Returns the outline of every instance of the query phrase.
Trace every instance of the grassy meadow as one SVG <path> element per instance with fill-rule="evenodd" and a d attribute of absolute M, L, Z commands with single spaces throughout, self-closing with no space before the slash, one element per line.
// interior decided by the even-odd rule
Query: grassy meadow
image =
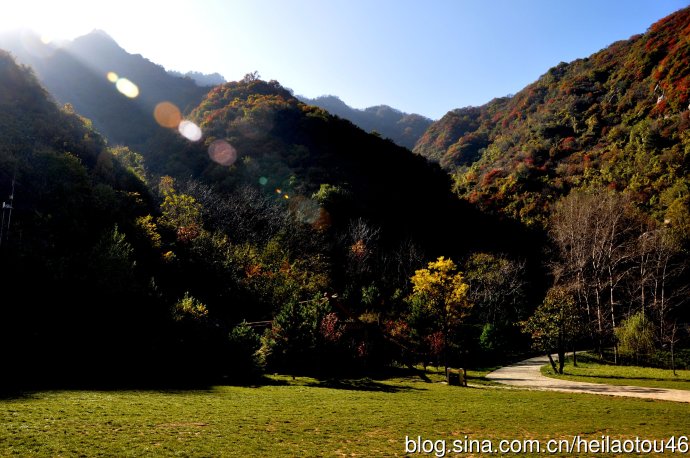
<path fill-rule="evenodd" d="M 544 375 L 567 380 L 618 385 L 624 385 L 657 388 L 664 388 L 690 390 L 690 370 L 676 370 L 675 376 L 671 370 L 647 367 L 631 366 L 619 366 L 600 363 L 594 358 L 583 355 L 578 357 L 577 367 L 572 365 L 572 357 L 567 357 L 563 375 L 554 374 L 550 365 L 543 366 L 541 370 Z"/>
<path fill-rule="evenodd" d="M 574 435 L 595 438 L 603 435 L 659 439 L 688 434 L 690 430 L 690 405 L 686 404 L 588 395 L 516 390 L 487 385 L 462 388 L 439 383 L 437 374 L 426 381 L 410 376 L 376 380 L 366 379 L 332 382 L 301 377 L 270 376 L 263 385 L 252 387 L 222 386 L 185 390 L 131 390 L 109 391 L 79 390 L 44 391 L 16 394 L 0 398 L 0 456 L 367 456 L 403 456 L 405 435 L 429 439 L 531 439 L 570 438 Z M 470 382 L 480 380 L 483 373 L 470 373 Z"/>

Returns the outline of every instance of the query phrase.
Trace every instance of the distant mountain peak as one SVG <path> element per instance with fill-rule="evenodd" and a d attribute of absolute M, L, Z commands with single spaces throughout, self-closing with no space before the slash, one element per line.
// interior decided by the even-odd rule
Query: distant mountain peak
<path fill-rule="evenodd" d="M 319 107 L 328 111 L 332 114 L 348 120 L 365 131 L 375 131 L 401 146 L 412 149 L 417 141 L 431 124 L 432 120 L 420 115 L 406 113 L 386 105 L 377 105 L 363 109 L 356 109 L 351 107 L 335 95 L 323 95 L 312 99 L 302 96 L 296 96 L 302 102 Z"/>
<path fill-rule="evenodd" d="M 72 46 L 79 48 L 84 47 L 91 49 L 99 48 L 102 51 L 106 49 L 113 50 L 123 50 L 123 48 L 106 32 L 101 29 L 95 29 L 85 35 L 79 36 L 72 41 Z"/>

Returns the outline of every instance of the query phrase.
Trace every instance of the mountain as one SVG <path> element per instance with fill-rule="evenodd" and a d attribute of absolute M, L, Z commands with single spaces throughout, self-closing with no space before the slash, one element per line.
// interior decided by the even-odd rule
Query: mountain
<path fill-rule="evenodd" d="M 432 120 L 417 114 L 407 114 L 386 105 L 373 106 L 363 110 L 351 108 L 336 96 L 328 95 L 312 99 L 298 95 L 299 100 L 307 104 L 317 106 L 326 110 L 332 114 L 348 120 L 367 132 L 375 131 L 385 138 L 389 138 L 398 145 L 412 149 L 416 142 L 431 124 Z"/>
<path fill-rule="evenodd" d="M 3 295 L 0 301 L 0 353 L 7 366 L 8 379 L 45 380 L 71 376 L 85 380 L 101 369 L 113 375 L 125 367 L 134 368 L 151 350 L 154 341 L 166 327 L 168 313 L 166 307 L 159 307 L 148 286 L 151 279 L 145 265 L 146 250 L 136 250 L 136 219 L 153 211 L 152 200 L 144 181 L 120 160 L 119 150 L 110 149 L 88 120 L 76 114 L 69 108 L 59 108 L 29 70 L 16 64 L 10 55 L 0 51 L 0 195 L 3 202 L 0 232 L 0 276 L 3 280 Z"/>
<path fill-rule="evenodd" d="M 172 131 L 157 136 L 143 151 L 152 172 L 181 178 L 194 177 L 230 192 L 247 185 L 257 188 L 280 198 L 286 195 L 309 207 L 325 207 L 332 224 L 344 230 L 350 221 L 362 218 L 383 228 L 392 240 L 417 239 L 433 253 L 447 249 L 460 253 L 467 248 L 470 240 L 479 245 L 497 242 L 484 235 L 497 229 L 488 229 L 489 221 L 452 196 L 449 179 L 441 169 L 393 142 L 365 132 L 348 121 L 332 115 L 320 108 L 302 103 L 276 81 L 265 82 L 250 76 L 239 82 L 232 82 L 213 88 L 199 106 L 192 111 L 189 118 L 201 128 L 205 140 L 193 144 Z M 219 143 L 227 146 L 228 159 L 213 161 L 212 146 Z M 475 224 L 462 224 L 465 219 L 473 220 Z"/>
<path fill-rule="evenodd" d="M 453 110 L 429 127 L 413 149 L 416 153 L 440 164 L 454 176 L 456 190 L 462 196 L 485 210 L 509 216 L 530 225 L 542 225 L 553 201 L 573 189 L 591 187 L 607 187 L 628 193 L 640 207 L 662 221 L 682 207 L 687 214 L 689 188 L 690 66 L 690 8 L 685 8 L 653 24 L 646 33 L 617 42 L 587 58 L 555 66 L 537 80 L 513 96 L 495 99 L 485 105 Z"/>
<path fill-rule="evenodd" d="M 29 31 L 10 32 L 0 36 L 0 47 L 13 53 L 19 62 L 31 66 L 42 83 L 60 104 L 72 104 L 76 111 L 92 120 L 96 129 L 106 136 L 110 141 L 137 147 L 145 142 L 149 134 L 157 128 L 153 115 L 155 106 L 162 101 L 173 102 L 183 113 L 196 106 L 208 89 L 197 85 L 189 78 L 173 76 L 162 67 L 141 56 L 128 53 L 103 31 L 96 31 L 60 45 L 46 44 L 35 34 Z M 135 85 L 136 94 L 123 95 L 117 88 L 122 78 L 131 90 L 131 82 Z"/>
<path fill-rule="evenodd" d="M 199 72 L 193 71 L 189 71 L 183 74 L 183 73 L 176 71 L 169 70 L 168 73 L 176 77 L 191 78 L 199 87 L 207 87 L 219 85 L 225 83 L 226 81 L 224 77 L 218 73 L 206 74 Z"/>

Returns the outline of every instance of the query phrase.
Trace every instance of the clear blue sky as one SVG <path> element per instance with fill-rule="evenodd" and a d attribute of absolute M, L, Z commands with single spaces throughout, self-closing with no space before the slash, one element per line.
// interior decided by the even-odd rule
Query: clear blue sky
<path fill-rule="evenodd" d="M 96 28 L 104 29 L 129 52 L 138 53 L 172 70 L 218 72 L 233 81 L 256 69 L 264 79 L 276 79 L 299 94 L 311 97 L 328 94 L 336 95 L 355 108 L 386 104 L 407 112 L 415 112 L 436 119 L 452 108 L 482 104 L 493 98 L 517 92 L 554 65 L 590 55 L 613 42 L 645 31 L 653 22 L 689 4 L 688 0 L 580 0 L 576 1 L 544 0 L 437 0 L 170 0 L 166 1 L 122 0 L 107 2 L 92 0 L 65 0 L 53 3 L 25 0 L 13 6 L 0 6 L 0 29 L 24 24 L 56 37 L 72 38 Z"/>

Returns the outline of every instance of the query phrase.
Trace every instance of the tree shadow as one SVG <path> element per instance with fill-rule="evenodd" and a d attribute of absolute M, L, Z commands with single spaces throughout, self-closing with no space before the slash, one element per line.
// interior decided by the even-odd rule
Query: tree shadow
<path fill-rule="evenodd" d="M 411 391 L 420 391 L 424 389 L 410 386 L 392 385 L 366 378 L 361 379 L 329 379 L 321 380 L 305 385 L 312 387 L 356 391 L 364 391 L 392 393 Z"/>

